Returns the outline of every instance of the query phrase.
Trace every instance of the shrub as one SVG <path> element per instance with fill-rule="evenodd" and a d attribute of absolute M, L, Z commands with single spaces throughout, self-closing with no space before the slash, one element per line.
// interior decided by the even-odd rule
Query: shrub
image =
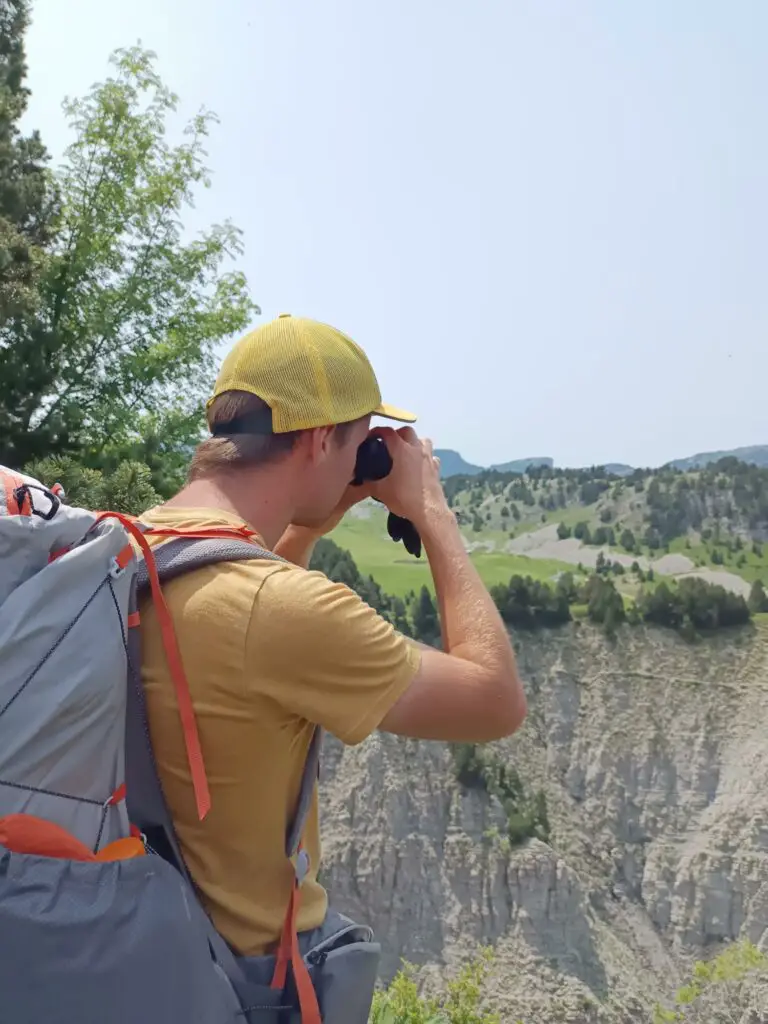
<path fill-rule="evenodd" d="M 691 981 L 677 993 L 674 1009 L 667 1010 L 656 1004 L 652 1024 L 676 1024 L 681 1021 L 690 1024 L 712 1024 L 729 1021 L 750 1023 L 764 1020 L 765 998 L 768 993 L 768 958 L 747 940 L 730 945 L 722 954 L 707 962 L 697 962 L 692 973 Z"/>
<path fill-rule="evenodd" d="M 466 788 L 480 790 L 497 799 L 505 812 L 507 823 L 507 838 L 512 846 L 521 845 L 527 838 L 537 838 L 547 843 L 550 836 L 550 824 L 548 818 L 546 796 L 542 790 L 532 794 L 525 786 L 516 770 L 504 762 L 494 751 L 485 751 L 479 745 L 470 743 L 451 744 L 455 774 L 458 782 Z"/>
<path fill-rule="evenodd" d="M 445 993 L 428 997 L 420 995 L 417 980 L 418 970 L 413 964 L 406 962 L 387 988 L 375 993 L 368 1024 L 500 1024 L 499 1014 L 480 1010 L 482 987 L 493 959 L 493 951 L 485 946 L 477 958 L 464 966 L 456 978 L 448 983 Z"/>

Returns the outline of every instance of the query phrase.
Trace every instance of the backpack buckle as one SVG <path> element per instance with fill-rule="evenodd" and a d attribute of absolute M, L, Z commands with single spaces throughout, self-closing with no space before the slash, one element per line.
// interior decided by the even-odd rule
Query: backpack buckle
<path fill-rule="evenodd" d="M 121 566 L 116 556 L 110 560 L 109 576 L 114 579 L 116 579 L 124 573 L 126 567 Z"/>

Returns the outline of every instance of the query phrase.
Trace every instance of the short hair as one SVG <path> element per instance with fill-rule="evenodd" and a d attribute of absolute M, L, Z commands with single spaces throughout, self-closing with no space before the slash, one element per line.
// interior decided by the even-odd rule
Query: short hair
<path fill-rule="evenodd" d="M 252 469 L 278 461 L 292 451 L 301 430 L 281 433 L 221 433 L 205 440 L 198 445 L 193 455 L 188 472 L 188 482 L 242 469 Z M 233 390 L 224 393 L 215 398 L 208 411 L 208 423 L 212 432 L 241 417 L 265 418 L 272 415 L 266 402 L 251 393 Z M 336 427 L 336 439 L 343 444 L 353 423 L 345 423 Z"/>

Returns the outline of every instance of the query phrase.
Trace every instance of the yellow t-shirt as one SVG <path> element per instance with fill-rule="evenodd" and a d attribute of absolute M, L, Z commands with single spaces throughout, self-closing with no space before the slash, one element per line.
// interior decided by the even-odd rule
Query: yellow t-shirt
<path fill-rule="evenodd" d="M 301 777 L 314 723 L 351 745 L 359 743 L 375 729 L 415 676 L 420 658 L 419 651 L 345 585 L 331 582 L 321 573 L 264 559 L 207 566 L 166 583 L 163 589 L 171 613 L 195 711 L 211 797 L 211 808 L 203 823 L 198 820 L 173 683 L 167 667 L 159 626 L 151 598 L 141 602 L 142 672 L 152 744 L 164 790 L 185 860 L 217 929 L 243 955 L 260 955 L 278 942 L 293 882 L 293 870 L 285 855 L 285 837 L 297 803 Z M 328 899 L 317 878 L 321 850 L 316 786 L 303 840 L 312 865 L 302 886 L 298 925 L 300 931 L 320 925 Z M 144 514 L 140 520 L 158 527 L 201 529 L 224 525 L 243 526 L 242 520 L 220 510 L 157 507 Z M 149 536 L 150 544 L 162 543 L 163 538 Z"/>

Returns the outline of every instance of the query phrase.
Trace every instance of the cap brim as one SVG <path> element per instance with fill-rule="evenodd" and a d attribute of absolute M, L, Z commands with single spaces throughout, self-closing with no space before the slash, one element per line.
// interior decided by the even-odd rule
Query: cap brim
<path fill-rule="evenodd" d="M 417 418 L 414 414 L 385 403 L 381 403 L 371 414 L 400 422 L 409 423 L 416 422 Z"/>

